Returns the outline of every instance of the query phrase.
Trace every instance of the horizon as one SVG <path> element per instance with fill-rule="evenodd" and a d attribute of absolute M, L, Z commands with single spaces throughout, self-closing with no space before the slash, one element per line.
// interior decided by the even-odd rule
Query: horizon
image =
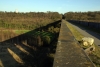
<path fill-rule="evenodd" d="M 16 10 L 20 13 L 21 12 L 27 13 L 25 12 L 49 12 L 47 11 L 53 12 L 57 12 L 63 14 L 67 12 L 86 12 L 91 11 L 92 12 L 96 11 L 100 11 L 100 6 L 99 8 L 100 4 L 99 5 L 100 1 L 100 0 L 47 0 L 49 1 L 45 0 L 39 0 L 41 1 L 35 0 L 20 0 L 22 1 L 18 0 L 1 0 L 0 5 L 0 11 L 13 12 L 17 11 Z"/>
<path fill-rule="evenodd" d="M 40 12 L 40 13 L 43 11 L 37 11 L 39 12 L 34 11 L 26 12 L 16 12 L 16 10 L 14 11 L 0 11 L 1 12 L 10 12 L 14 13 L 12 12 L 19 13 L 28 13 L 33 12 L 37 13 Z M 100 12 L 100 11 L 82 11 L 84 12 L 80 11 L 68 11 L 71 12 L 82 12 L 80 13 L 89 12 Z M 43 13 L 54 12 L 54 11 L 45 11 L 47 12 L 43 12 Z M 69 12 L 61 13 L 58 12 L 60 14 L 64 14 Z M 55 11 L 56 12 L 58 11 Z"/>

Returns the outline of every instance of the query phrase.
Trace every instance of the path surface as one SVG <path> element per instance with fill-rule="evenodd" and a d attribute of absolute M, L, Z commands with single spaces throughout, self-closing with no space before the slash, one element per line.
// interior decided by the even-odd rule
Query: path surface
<path fill-rule="evenodd" d="M 72 23 L 68 23 L 70 24 L 77 30 L 84 36 L 86 37 L 90 37 L 94 38 L 94 42 L 95 44 L 100 46 L 100 34 L 98 34 L 92 31 L 86 29 L 78 25 Z"/>

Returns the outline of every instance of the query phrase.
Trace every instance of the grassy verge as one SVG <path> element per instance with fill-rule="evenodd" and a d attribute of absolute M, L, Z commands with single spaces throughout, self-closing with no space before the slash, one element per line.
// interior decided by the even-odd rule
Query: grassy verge
<path fill-rule="evenodd" d="M 69 24 L 68 23 L 66 24 L 67 26 L 70 30 L 76 39 L 77 40 L 79 40 L 77 41 L 81 40 L 84 36 L 74 28 Z"/>
<path fill-rule="evenodd" d="M 97 67 L 100 67 L 100 46 L 99 48 L 96 44 L 95 47 L 96 48 L 94 52 L 91 52 L 93 53 L 89 55 L 89 56 L 93 62 Z M 84 37 L 84 36 L 73 27 L 68 23 L 66 24 L 67 26 L 70 30 L 78 42 L 79 41 Z"/>
<path fill-rule="evenodd" d="M 74 23 L 74 24 L 85 28 L 86 29 L 94 32 L 100 34 L 100 31 L 98 29 L 91 27 L 86 26 L 79 24 Z"/>

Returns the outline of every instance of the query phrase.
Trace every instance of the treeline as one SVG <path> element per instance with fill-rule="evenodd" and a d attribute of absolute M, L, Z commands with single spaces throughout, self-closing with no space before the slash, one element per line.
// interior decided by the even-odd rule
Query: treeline
<path fill-rule="evenodd" d="M 1 10 L 0 15 L 0 26 L 1 28 L 14 29 L 27 29 L 31 30 L 39 27 L 44 26 L 50 23 L 61 19 L 62 17 L 62 15 L 57 12 L 45 12 L 47 13 L 41 12 L 33 12 L 23 13 L 9 12 L 2 12 Z"/>
<path fill-rule="evenodd" d="M 100 22 L 100 11 L 96 11 L 92 12 L 88 11 L 90 12 L 68 12 L 64 14 L 65 19 L 68 20 L 75 20 L 88 21 L 96 22 Z"/>

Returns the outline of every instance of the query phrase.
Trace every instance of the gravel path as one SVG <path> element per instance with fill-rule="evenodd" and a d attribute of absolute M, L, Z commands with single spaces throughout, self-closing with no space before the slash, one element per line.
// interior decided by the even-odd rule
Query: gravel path
<path fill-rule="evenodd" d="M 94 38 L 94 42 L 95 44 L 100 46 L 100 34 L 98 34 L 92 31 L 86 29 L 82 27 L 75 24 L 69 23 L 70 24 L 75 28 L 77 29 L 75 30 L 78 30 L 82 35 L 86 37 L 90 37 Z"/>

